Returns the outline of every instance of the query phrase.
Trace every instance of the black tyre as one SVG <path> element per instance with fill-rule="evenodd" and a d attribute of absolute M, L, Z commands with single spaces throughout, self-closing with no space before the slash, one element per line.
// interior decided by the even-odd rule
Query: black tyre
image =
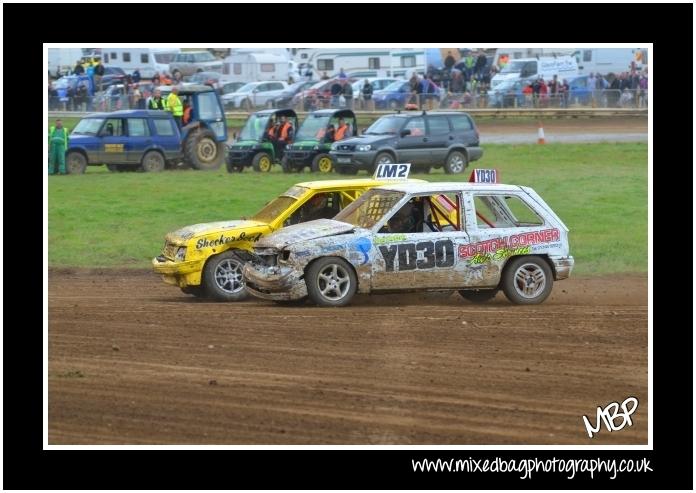
<path fill-rule="evenodd" d="M 205 291 L 202 286 L 198 285 L 199 286 L 190 286 L 182 287 L 181 290 L 184 294 L 191 295 L 198 297 L 205 297 Z"/>
<path fill-rule="evenodd" d="M 82 153 L 75 151 L 69 152 L 66 158 L 66 170 L 68 174 L 84 174 L 86 170 L 87 164 L 87 159 Z"/>
<path fill-rule="evenodd" d="M 465 299 L 474 303 L 483 303 L 488 301 L 494 298 L 498 292 L 498 288 L 494 289 L 467 290 L 458 290 L 459 294 Z"/>
<path fill-rule="evenodd" d="M 375 168 L 380 164 L 390 164 L 395 163 L 395 159 L 393 155 L 387 152 L 379 152 L 375 158 L 374 168 Z"/>
<path fill-rule="evenodd" d="M 255 171 L 260 172 L 270 172 L 273 164 L 271 157 L 268 153 L 264 152 L 260 152 L 254 156 L 252 162 L 252 166 Z"/>
<path fill-rule="evenodd" d="M 227 251 L 207 259 L 203 272 L 202 284 L 206 295 L 219 301 L 239 301 L 245 299 L 248 295 L 243 279 L 242 272 L 245 262 L 238 254 L 233 251 Z"/>
<path fill-rule="evenodd" d="M 327 173 L 333 171 L 333 160 L 329 154 L 325 153 L 321 153 L 314 157 L 312 162 L 311 169 L 312 172 Z"/>
<path fill-rule="evenodd" d="M 163 155 L 156 151 L 148 151 L 143 157 L 141 163 L 142 169 L 147 172 L 160 172 L 164 170 L 166 163 Z"/>
<path fill-rule="evenodd" d="M 200 68 L 199 68 L 195 71 L 198 73 L 202 72 L 203 70 Z"/>
<path fill-rule="evenodd" d="M 512 303 L 519 304 L 537 304 L 541 303 L 548 297 L 551 292 L 553 284 L 553 275 L 550 267 L 546 261 L 542 258 L 534 256 L 522 256 L 520 257 L 515 257 L 508 262 L 503 273 L 502 284 L 502 288 L 506 296 Z"/>
<path fill-rule="evenodd" d="M 336 167 L 336 170 L 338 174 L 349 175 L 355 175 L 358 173 L 358 169 L 354 167 L 349 166 L 347 167 L 342 166 L 340 167 Z"/>
<path fill-rule="evenodd" d="M 459 151 L 453 151 L 447 156 L 444 168 L 446 174 L 458 174 L 463 173 L 466 168 L 468 164 L 467 159 L 465 154 Z"/>
<path fill-rule="evenodd" d="M 328 307 L 344 306 L 350 302 L 357 289 L 357 277 L 353 269 L 345 260 L 335 257 L 325 257 L 317 260 L 311 264 L 305 277 L 309 298 L 319 306 Z"/>
<path fill-rule="evenodd" d="M 214 133 L 207 129 L 199 129 L 191 132 L 188 137 L 185 144 L 185 160 L 194 168 L 198 170 L 214 170 L 219 168 L 223 163 L 225 156 L 225 146 L 223 142 L 216 142 Z"/>

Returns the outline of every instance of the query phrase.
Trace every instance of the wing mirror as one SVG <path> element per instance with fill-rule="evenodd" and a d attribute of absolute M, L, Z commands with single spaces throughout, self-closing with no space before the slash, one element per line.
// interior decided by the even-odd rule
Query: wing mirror
<path fill-rule="evenodd" d="M 404 129 L 400 131 L 400 136 L 403 137 L 410 135 L 411 135 L 411 130 L 409 129 Z"/>

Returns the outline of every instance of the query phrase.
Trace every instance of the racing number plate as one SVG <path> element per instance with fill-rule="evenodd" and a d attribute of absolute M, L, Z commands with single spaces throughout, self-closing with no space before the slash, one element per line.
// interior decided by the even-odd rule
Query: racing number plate
<path fill-rule="evenodd" d="M 337 160 L 338 163 L 350 163 L 351 159 L 348 157 L 338 157 Z"/>
<path fill-rule="evenodd" d="M 124 144 L 105 144 L 105 152 L 123 152 L 124 150 Z"/>

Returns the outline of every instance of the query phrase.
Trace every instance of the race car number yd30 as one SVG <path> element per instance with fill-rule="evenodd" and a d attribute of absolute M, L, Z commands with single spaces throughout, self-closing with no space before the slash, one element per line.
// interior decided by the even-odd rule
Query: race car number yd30
<path fill-rule="evenodd" d="M 341 306 L 349 303 L 355 293 L 371 293 L 422 290 L 457 290 L 464 298 L 474 301 L 486 301 L 502 291 L 511 302 L 519 304 L 541 303 L 550 295 L 554 281 L 569 277 L 575 261 L 569 253 L 568 228 L 537 193 L 528 187 L 489 183 L 498 177 L 496 172 L 478 173 L 474 171 L 471 183 L 414 183 L 385 185 L 371 189 L 333 218 L 320 220 L 289 227 L 265 237 L 255 244 L 253 259 L 245 266 L 244 275 L 248 290 L 259 298 L 273 300 L 290 300 L 308 297 L 320 306 Z"/>

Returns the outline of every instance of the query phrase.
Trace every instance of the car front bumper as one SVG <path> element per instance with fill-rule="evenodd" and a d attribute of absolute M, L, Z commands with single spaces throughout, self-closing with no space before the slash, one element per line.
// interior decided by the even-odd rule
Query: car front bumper
<path fill-rule="evenodd" d="M 372 170 L 377 152 L 375 149 L 370 151 L 356 151 L 352 152 L 344 151 L 330 151 L 330 154 L 333 160 L 335 167 L 339 168 L 344 167 L 353 167 L 360 170 Z"/>
<path fill-rule="evenodd" d="M 574 258 L 571 256 L 564 257 L 556 256 L 550 256 L 550 260 L 551 260 L 554 266 L 555 276 L 555 280 L 560 280 L 568 278 L 570 275 L 574 266 Z"/>
<path fill-rule="evenodd" d="M 227 153 L 226 162 L 231 165 L 240 165 L 247 166 L 251 165 L 253 157 L 257 151 L 250 149 L 238 149 L 230 148 Z"/>
<path fill-rule="evenodd" d="M 289 164 L 294 165 L 311 165 L 314 158 L 321 151 L 317 150 L 286 150 L 284 156 Z"/>
<path fill-rule="evenodd" d="M 202 269 L 204 264 L 204 260 L 186 261 L 181 262 L 169 260 L 163 256 L 158 256 L 152 260 L 152 264 L 154 272 L 162 275 L 163 281 L 167 284 L 183 287 L 200 285 Z"/>
<path fill-rule="evenodd" d="M 262 299 L 277 301 L 302 299 L 307 296 L 307 290 L 302 271 L 298 271 L 290 267 L 271 267 L 261 266 L 249 261 L 244 268 L 243 275 L 247 290 L 253 295 Z"/>

